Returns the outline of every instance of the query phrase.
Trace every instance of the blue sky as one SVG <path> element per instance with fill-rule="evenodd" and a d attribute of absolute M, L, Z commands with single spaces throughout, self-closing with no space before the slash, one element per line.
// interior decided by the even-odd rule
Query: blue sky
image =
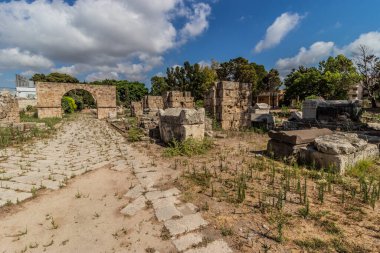
<path fill-rule="evenodd" d="M 165 73 L 167 67 L 179 65 L 188 60 L 192 63 L 208 64 L 212 58 L 220 62 L 241 56 L 270 68 L 278 68 L 283 77 L 292 69 L 300 65 L 312 66 L 331 55 L 342 53 L 354 58 L 356 47 L 361 44 L 367 45 L 375 54 L 380 56 L 380 24 L 377 20 L 380 7 L 380 1 L 328 0 L 309 1 L 305 0 L 266 0 L 105 0 L 49 1 L 0 1 L 0 87 L 14 87 L 14 74 L 30 75 L 37 72 L 47 73 L 54 71 L 68 73 L 87 81 L 109 78 L 144 81 L 150 87 L 150 79 L 153 75 Z"/>

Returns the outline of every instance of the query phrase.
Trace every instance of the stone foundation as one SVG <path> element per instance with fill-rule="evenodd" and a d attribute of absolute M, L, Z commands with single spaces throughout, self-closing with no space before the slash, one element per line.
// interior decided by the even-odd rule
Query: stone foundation
<path fill-rule="evenodd" d="M 159 111 L 159 126 L 161 139 L 164 143 L 168 143 L 174 139 L 181 141 L 185 140 L 189 138 L 200 139 L 204 139 L 205 127 L 205 110 L 202 108 L 197 110 L 195 109 L 170 108 L 168 109 Z"/>

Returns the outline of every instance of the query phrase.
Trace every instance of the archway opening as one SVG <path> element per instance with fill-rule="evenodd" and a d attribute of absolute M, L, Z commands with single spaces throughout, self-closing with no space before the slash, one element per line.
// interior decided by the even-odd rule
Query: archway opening
<path fill-rule="evenodd" d="M 74 89 L 69 91 L 64 94 L 61 100 L 61 106 L 63 115 L 64 114 L 70 114 L 75 112 L 92 113 L 97 116 L 97 102 L 95 98 L 89 91 L 82 89 Z"/>

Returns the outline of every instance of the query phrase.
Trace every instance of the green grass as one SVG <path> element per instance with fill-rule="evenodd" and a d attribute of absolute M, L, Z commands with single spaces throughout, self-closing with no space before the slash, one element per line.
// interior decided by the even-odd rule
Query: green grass
<path fill-rule="evenodd" d="M 174 139 L 164 151 L 164 155 L 168 157 L 181 156 L 186 156 L 191 157 L 191 156 L 204 154 L 208 151 L 213 147 L 213 143 L 211 139 L 205 138 L 202 140 L 198 140 L 191 138 L 190 138 L 180 142 Z"/>
<path fill-rule="evenodd" d="M 375 165 L 375 161 L 367 159 L 360 161 L 356 164 L 347 170 L 346 174 L 353 177 L 360 178 L 366 178 L 371 177 L 376 178 L 380 178 L 380 167 Z"/>
<path fill-rule="evenodd" d="M 32 122 L 41 123 L 45 123 L 45 125 L 51 129 L 58 123 L 62 120 L 62 118 L 54 117 L 50 118 L 46 118 L 40 119 L 34 115 L 32 116 L 26 115 L 28 114 L 20 113 L 20 121 L 23 122 Z"/>
<path fill-rule="evenodd" d="M 304 249 L 311 250 L 320 250 L 325 249 L 328 247 L 328 243 L 325 242 L 318 238 L 307 238 L 309 239 L 299 240 L 294 240 L 294 243 L 300 247 Z"/>

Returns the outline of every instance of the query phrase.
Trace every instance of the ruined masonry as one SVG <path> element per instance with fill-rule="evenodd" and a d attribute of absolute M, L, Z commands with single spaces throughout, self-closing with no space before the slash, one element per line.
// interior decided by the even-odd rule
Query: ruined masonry
<path fill-rule="evenodd" d="M 252 102 L 252 85 L 248 83 L 241 83 L 235 82 L 223 81 L 218 83 L 210 89 L 209 93 L 205 99 L 205 108 L 207 113 L 221 124 L 222 129 L 227 130 L 236 130 L 242 127 L 248 127 L 251 125 L 250 112 L 250 106 Z"/>
<path fill-rule="evenodd" d="M 0 123 L 16 123 L 20 122 L 19 110 L 18 103 L 17 99 L 13 96 L 7 91 L 2 91 L 0 94 Z"/>
<path fill-rule="evenodd" d="M 83 84 L 61 83 L 36 82 L 37 102 L 38 116 L 39 118 L 56 117 L 62 117 L 61 100 L 65 93 L 71 90 L 80 89 L 88 91 L 94 98 L 96 102 L 97 106 L 97 115 L 98 119 L 111 118 L 116 117 L 116 87 L 108 85 L 93 85 Z"/>
<path fill-rule="evenodd" d="M 163 142 L 168 143 L 174 139 L 181 141 L 185 140 L 189 138 L 199 139 L 203 139 L 205 132 L 205 112 L 204 108 L 197 109 L 175 108 L 170 108 L 168 109 L 159 111 L 159 127 L 161 139 Z"/>

